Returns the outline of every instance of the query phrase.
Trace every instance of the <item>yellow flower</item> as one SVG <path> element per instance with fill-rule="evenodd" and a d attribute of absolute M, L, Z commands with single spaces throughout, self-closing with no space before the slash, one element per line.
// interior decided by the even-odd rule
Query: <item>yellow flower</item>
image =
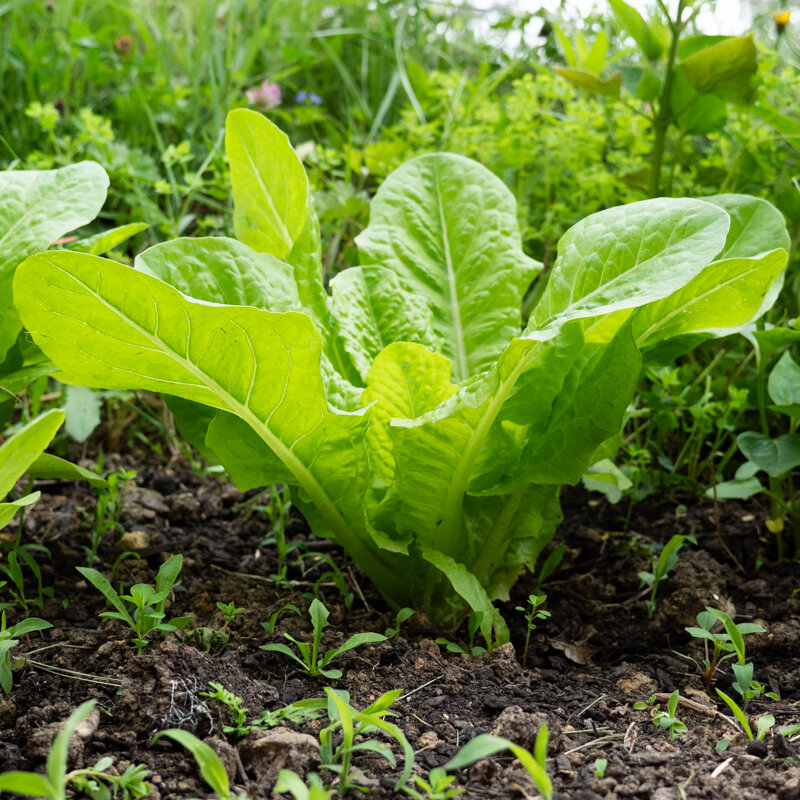
<path fill-rule="evenodd" d="M 786 10 L 775 15 L 774 20 L 779 32 L 782 32 L 785 27 L 789 23 L 791 15 L 791 11 Z"/>

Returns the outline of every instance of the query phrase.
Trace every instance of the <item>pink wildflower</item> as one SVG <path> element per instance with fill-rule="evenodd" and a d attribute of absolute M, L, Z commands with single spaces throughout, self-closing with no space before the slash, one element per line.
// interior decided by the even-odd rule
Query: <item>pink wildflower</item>
<path fill-rule="evenodd" d="M 281 104 L 282 97 L 281 90 L 278 84 L 264 80 L 260 86 L 252 88 L 246 91 L 246 96 L 249 104 L 259 111 L 266 111 L 275 107 Z"/>

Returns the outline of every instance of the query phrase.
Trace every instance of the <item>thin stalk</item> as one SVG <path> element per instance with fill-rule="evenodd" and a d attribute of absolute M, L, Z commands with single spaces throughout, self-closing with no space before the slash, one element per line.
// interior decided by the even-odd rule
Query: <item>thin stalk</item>
<path fill-rule="evenodd" d="M 661 190 L 661 171 L 666 142 L 666 134 L 671 121 L 671 108 L 670 99 L 674 78 L 674 70 L 677 59 L 678 44 L 682 28 L 681 21 L 686 0 L 679 0 L 675 21 L 669 20 L 671 39 L 665 74 L 664 82 L 658 105 L 658 112 L 653 122 L 654 126 L 654 141 L 651 159 L 651 166 L 649 182 L 649 191 L 650 197 L 658 197 Z"/>

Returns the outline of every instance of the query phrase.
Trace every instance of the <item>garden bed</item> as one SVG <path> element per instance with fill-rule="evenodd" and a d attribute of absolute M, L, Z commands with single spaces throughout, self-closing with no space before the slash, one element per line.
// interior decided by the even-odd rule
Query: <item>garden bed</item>
<path fill-rule="evenodd" d="M 797 742 L 768 733 L 763 750 L 752 746 L 720 701 L 715 703 L 686 654 L 702 659 L 702 647 L 683 630 L 707 604 L 736 614 L 736 621 L 759 621 L 769 633 L 746 636 L 748 657 L 755 662 L 755 677 L 782 699 L 749 702 L 748 715 L 774 714 L 777 727 L 800 720 L 800 600 L 796 565 L 753 564 L 764 516 L 758 507 L 688 502 L 658 494 L 636 506 L 625 531 L 626 500 L 614 507 L 580 490 L 569 490 L 564 497 L 566 554 L 560 568 L 543 587 L 552 618 L 538 621 L 523 670 L 524 616 L 515 610 L 533 589 L 530 579 L 521 580 L 504 610 L 513 642 L 479 658 L 448 652 L 420 612 L 405 622 L 396 638 L 348 651 L 333 662 L 344 674 L 338 681 L 303 676 L 284 654 L 259 650 L 261 644 L 284 641 L 283 632 L 308 642 L 312 636 L 306 608 L 315 585 L 331 616 L 322 647 L 340 645 L 348 635 L 394 627 L 394 616 L 369 582 L 349 566 L 338 549 L 311 537 L 301 519 L 292 516 L 286 536 L 338 563 L 353 598 L 350 610 L 330 574 L 328 559 L 310 555 L 296 565 L 297 550 L 289 556 L 288 583 L 275 584 L 276 549 L 262 543 L 271 533 L 265 513 L 239 508 L 247 498 L 216 476 L 199 477 L 179 461 L 166 468 L 141 454 L 126 457 L 123 466 L 138 470 L 137 486 L 128 490 L 123 517 L 126 544 L 142 557 L 120 562 L 115 583 L 153 582 L 157 568 L 170 555 L 183 553 L 183 569 L 169 615 L 195 614 L 197 627 L 222 628 L 218 600 L 245 609 L 229 624 L 230 642 L 218 653 L 212 636 L 154 636 L 139 657 L 123 624 L 97 615 L 105 609 L 102 596 L 76 573 L 92 530 L 95 498 L 83 484 L 44 484 L 44 497 L 26 516 L 24 539 L 48 546 L 53 557 L 43 563 L 44 582 L 55 590 L 37 614 L 55 627 L 29 637 L 18 651 L 58 644 L 31 657 L 45 664 L 91 675 L 103 683 L 93 683 L 27 666 L 15 672 L 12 695 L 0 699 L 0 766 L 41 772 L 56 728 L 84 699 L 98 698 L 101 714 L 71 746 L 72 766 L 91 765 L 107 754 L 120 773 L 132 762 L 148 766 L 153 798 L 205 797 L 208 792 L 189 753 L 165 739 L 151 747 L 150 740 L 160 729 L 182 727 L 203 738 L 218 752 L 237 788 L 253 798 L 269 797 L 279 769 L 319 770 L 315 742 L 326 718 L 284 723 L 238 740 L 221 734 L 233 717 L 220 702 L 203 696 L 212 680 L 242 698 L 250 719 L 305 698 L 323 697 L 326 684 L 349 691 L 351 704 L 361 710 L 385 691 L 403 689 L 394 718 L 416 752 L 414 775 L 445 764 L 468 740 L 490 731 L 531 749 L 542 722 L 550 727 L 548 770 L 558 798 L 582 798 L 800 798 L 800 764 Z M 538 795 L 519 762 L 501 755 L 457 773 L 468 798 Z M 646 545 L 665 542 L 675 533 L 695 533 L 698 547 L 686 546 L 658 594 L 654 619 L 648 619 L 636 572 L 649 568 Z M 376 798 L 400 796 L 394 789 L 400 771 L 375 754 L 363 753 L 353 763 L 365 774 L 357 780 Z M 673 741 L 633 704 L 660 694 L 662 702 L 677 688 L 681 693 L 677 716 L 689 731 Z M 107 575 L 121 549 L 108 537 L 95 565 Z M 304 612 L 282 611 L 270 636 L 260 625 L 291 602 Z M 716 685 L 730 692 L 730 669 L 723 668 Z M 723 754 L 715 748 L 722 738 L 731 742 Z"/>

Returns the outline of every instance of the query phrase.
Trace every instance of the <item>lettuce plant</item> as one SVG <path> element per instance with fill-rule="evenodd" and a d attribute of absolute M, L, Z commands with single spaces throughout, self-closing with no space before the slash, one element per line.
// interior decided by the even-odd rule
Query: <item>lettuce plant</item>
<path fill-rule="evenodd" d="M 358 237 L 362 266 L 345 270 L 323 286 L 318 223 L 304 170 L 284 134 L 255 112 L 236 110 L 228 117 L 226 143 L 231 169 L 236 239 L 177 239 L 140 254 L 133 269 L 84 253 L 52 252 L 31 257 L 16 270 L 15 297 L 23 321 L 39 345 L 71 381 L 95 387 L 154 390 L 173 396 L 172 406 L 185 434 L 214 453 L 241 489 L 285 483 L 316 534 L 337 541 L 395 607 L 426 605 L 435 622 L 454 629 L 470 610 L 481 612 L 483 636 L 508 634 L 491 601 L 505 597 L 524 567 L 531 567 L 560 519 L 558 487 L 578 481 L 600 446 L 618 434 L 638 377 L 642 352 L 678 348 L 749 322 L 770 306 L 787 257 L 784 249 L 772 247 L 771 231 L 784 225 L 779 213 L 765 202 L 730 194 L 704 200 L 655 199 L 592 214 L 565 233 L 542 297 L 524 327 L 520 312 L 523 296 L 540 267 L 523 253 L 512 194 L 490 171 L 463 157 L 441 154 L 416 157 L 388 176 L 372 202 L 369 227 Z M 748 225 L 758 211 L 772 224 Z"/>

